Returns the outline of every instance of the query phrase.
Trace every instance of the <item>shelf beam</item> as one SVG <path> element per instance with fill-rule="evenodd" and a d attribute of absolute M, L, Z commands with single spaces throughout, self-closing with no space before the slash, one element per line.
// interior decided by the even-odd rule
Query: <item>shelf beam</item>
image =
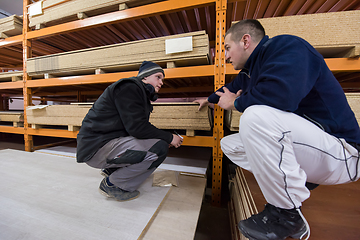
<path fill-rule="evenodd" d="M 90 84 L 105 83 L 112 83 L 122 78 L 132 77 L 137 75 L 138 71 L 133 71 L 129 72 L 107 73 L 94 75 L 90 75 L 76 76 L 55 78 L 43 79 L 27 81 L 27 88 L 36 87 L 44 87 L 57 86 Z M 174 68 L 168 69 L 164 69 L 165 75 L 166 76 L 165 80 L 175 78 L 195 77 L 214 76 L 214 69 L 213 65 L 204 65 L 206 66 L 184 67 Z"/>
<path fill-rule="evenodd" d="M 131 8 L 125 10 L 114 12 L 79 20 L 57 25 L 34 31 L 28 33 L 28 39 L 33 39 L 68 32 L 76 31 L 99 26 L 108 25 L 125 21 L 135 20 L 141 18 L 145 18 L 157 15 L 164 14 L 199 7 L 209 6 L 214 4 L 214 0 L 183 0 L 179 1 L 175 0 L 170 0 L 157 3 Z"/>
<path fill-rule="evenodd" d="M 5 126 L 0 126 L 0 132 L 3 133 L 21 134 L 24 134 L 24 128 L 22 127 Z"/>

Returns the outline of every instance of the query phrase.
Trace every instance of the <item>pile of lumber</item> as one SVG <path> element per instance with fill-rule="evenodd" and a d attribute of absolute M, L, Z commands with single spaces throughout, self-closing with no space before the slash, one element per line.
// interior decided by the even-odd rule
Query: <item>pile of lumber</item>
<path fill-rule="evenodd" d="M 198 112 L 198 104 L 194 103 L 154 103 L 153 111 L 150 116 L 150 122 L 160 129 L 171 129 L 186 130 L 186 134 L 189 136 L 194 136 L 194 130 L 211 130 L 211 124 L 209 118 L 209 109 L 205 108 Z M 87 104 L 55 105 L 45 105 L 29 106 L 27 109 L 27 120 L 28 124 L 31 124 L 33 129 L 40 128 L 44 126 L 67 126 L 69 131 L 75 131 L 79 130 L 83 119 L 91 107 L 92 103 Z"/>
<path fill-rule="evenodd" d="M 47 0 L 42 2 L 42 14 L 30 16 L 29 19 L 30 20 L 29 25 L 31 27 L 43 25 L 48 25 L 53 23 L 57 24 L 68 21 L 76 20 L 78 16 L 93 16 L 123 9 L 129 7 L 134 7 L 156 2 L 158 2 L 161 0 L 93 0 L 73 0 L 69 1 L 63 0 Z"/>
<path fill-rule="evenodd" d="M 242 235 L 238 229 L 237 225 L 239 221 L 244 220 L 250 217 L 254 214 L 258 214 L 258 211 L 254 201 L 249 187 L 243 171 L 240 167 L 237 167 L 235 171 L 236 172 L 234 177 L 230 183 L 230 200 L 228 204 L 229 206 L 228 210 L 229 210 L 230 223 L 232 236 L 232 239 L 241 240 L 248 239 Z"/>
<path fill-rule="evenodd" d="M 32 58 L 29 58 L 27 62 L 27 69 L 30 76 L 51 73 L 78 73 L 82 71 L 91 71 L 95 72 L 97 68 L 105 71 L 122 71 L 138 69 L 141 64 L 144 60 L 155 62 L 162 66 L 168 63 L 173 63 L 177 66 L 200 65 L 209 64 L 209 37 L 204 31 L 195 32 L 175 35 L 148 39 L 98 47 L 50 55 Z M 192 51 L 180 52 L 176 53 L 166 54 L 165 43 L 167 39 L 182 39 L 187 37 L 192 39 Z"/>
<path fill-rule="evenodd" d="M 0 111 L 0 122 L 12 122 L 13 126 L 15 127 L 19 127 L 23 126 L 23 119 L 24 121 L 23 112 L 21 111 Z"/>
<path fill-rule="evenodd" d="M 231 131 L 239 131 L 239 124 L 240 118 L 242 114 L 242 113 L 238 112 L 240 111 L 234 110 L 225 110 L 224 115 L 224 125 Z"/>
<path fill-rule="evenodd" d="M 282 34 L 289 34 L 298 36 L 308 41 L 312 45 L 325 57 L 352 57 L 360 55 L 360 30 L 358 32 L 360 20 L 360 10 L 355 10 L 353 11 L 347 11 L 323 13 L 300 15 L 277 17 L 258 19 L 265 29 L 266 34 L 270 37 Z"/>
<path fill-rule="evenodd" d="M 17 35 L 22 34 L 23 21 L 22 17 L 20 17 L 16 15 L 13 15 L 8 17 L 0 19 L 0 38 L 6 38 Z"/>
<path fill-rule="evenodd" d="M 225 111 L 224 121 L 224 125 L 232 131 L 239 131 L 239 123 L 242 113 L 236 110 L 228 110 L 230 111 Z M 355 114 L 355 116 L 360 126 L 360 93 L 345 93 L 348 102 L 352 110 Z"/>

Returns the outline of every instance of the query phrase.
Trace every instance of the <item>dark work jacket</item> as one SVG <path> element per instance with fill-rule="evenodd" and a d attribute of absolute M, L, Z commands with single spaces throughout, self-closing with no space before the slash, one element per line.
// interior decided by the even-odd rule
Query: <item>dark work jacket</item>
<path fill-rule="evenodd" d="M 150 114 L 152 110 L 152 106 L 150 100 L 150 93 L 141 80 L 135 77 L 122 79 L 110 85 L 97 100 L 93 105 L 83 120 L 81 128 L 77 136 L 77 162 L 85 162 L 90 160 L 96 152 L 108 142 L 113 139 L 121 137 L 132 136 L 139 139 L 161 139 L 171 143 L 173 137 L 171 133 L 159 129 L 152 125 L 149 121 Z"/>
<path fill-rule="evenodd" d="M 360 144 L 360 130 L 354 114 L 349 105 L 345 95 L 339 83 L 327 66 L 322 56 L 305 40 L 295 36 L 287 35 L 280 35 L 269 39 L 268 35 L 263 38 L 254 50 L 245 64 L 244 68 L 232 82 L 225 85 L 231 92 L 235 93 L 242 88 L 242 95 L 235 100 L 234 105 L 237 110 L 242 112 L 248 107 L 254 105 L 267 105 L 285 111 L 292 112 L 316 124 L 325 131 L 330 134 L 339 138 L 344 138 L 347 142 L 351 142 Z M 207 100 L 212 103 L 217 103 L 219 98 L 216 94 L 212 94 Z M 217 91 L 223 91 L 222 88 Z"/>

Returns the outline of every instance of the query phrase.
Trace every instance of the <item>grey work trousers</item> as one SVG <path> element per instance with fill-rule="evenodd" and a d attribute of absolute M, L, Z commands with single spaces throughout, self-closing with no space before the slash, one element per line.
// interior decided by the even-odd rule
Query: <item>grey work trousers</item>
<path fill-rule="evenodd" d="M 168 152 L 169 144 L 163 140 L 157 139 L 138 139 L 131 136 L 127 136 L 114 139 L 110 141 L 97 151 L 97 153 L 86 163 L 92 167 L 101 169 L 108 168 L 119 168 L 108 177 L 111 183 L 120 188 L 127 191 L 135 191 L 154 171 L 164 160 L 166 157 Z"/>

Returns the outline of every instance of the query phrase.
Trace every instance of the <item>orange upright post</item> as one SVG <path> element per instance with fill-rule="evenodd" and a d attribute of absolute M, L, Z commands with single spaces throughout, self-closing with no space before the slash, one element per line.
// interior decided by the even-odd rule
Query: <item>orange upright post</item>
<path fill-rule="evenodd" d="M 27 106 L 31 105 L 32 99 L 31 89 L 27 87 L 27 82 L 30 78 L 28 74 L 27 73 L 27 59 L 31 57 L 31 41 L 27 39 L 27 34 L 29 30 L 27 5 L 28 6 L 30 1 L 28 0 L 23 0 L 23 35 L 22 33 L 23 39 L 23 87 L 24 109 L 24 135 L 25 151 L 32 151 L 33 149 L 33 140 L 32 135 L 29 135 L 27 130 L 28 130 L 27 116 L 26 109 Z"/>
<path fill-rule="evenodd" d="M 222 169 L 222 162 L 223 154 L 220 145 L 220 141 L 224 135 L 223 124 L 223 119 L 224 113 L 223 109 L 216 105 L 215 104 L 214 115 L 214 121 L 213 136 L 214 140 L 213 151 L 212 183 L 212 204 L 217 206 L 221 206 L 221 191 Z M 216 90 L 225 84 L 225 60 L 224 39 L 226 24 L 226 18 L 227 0 L 216 0 L 216 47 L 214 67 L 214 75 L 215 79 L 214 86 L 214 90 Z"/>

